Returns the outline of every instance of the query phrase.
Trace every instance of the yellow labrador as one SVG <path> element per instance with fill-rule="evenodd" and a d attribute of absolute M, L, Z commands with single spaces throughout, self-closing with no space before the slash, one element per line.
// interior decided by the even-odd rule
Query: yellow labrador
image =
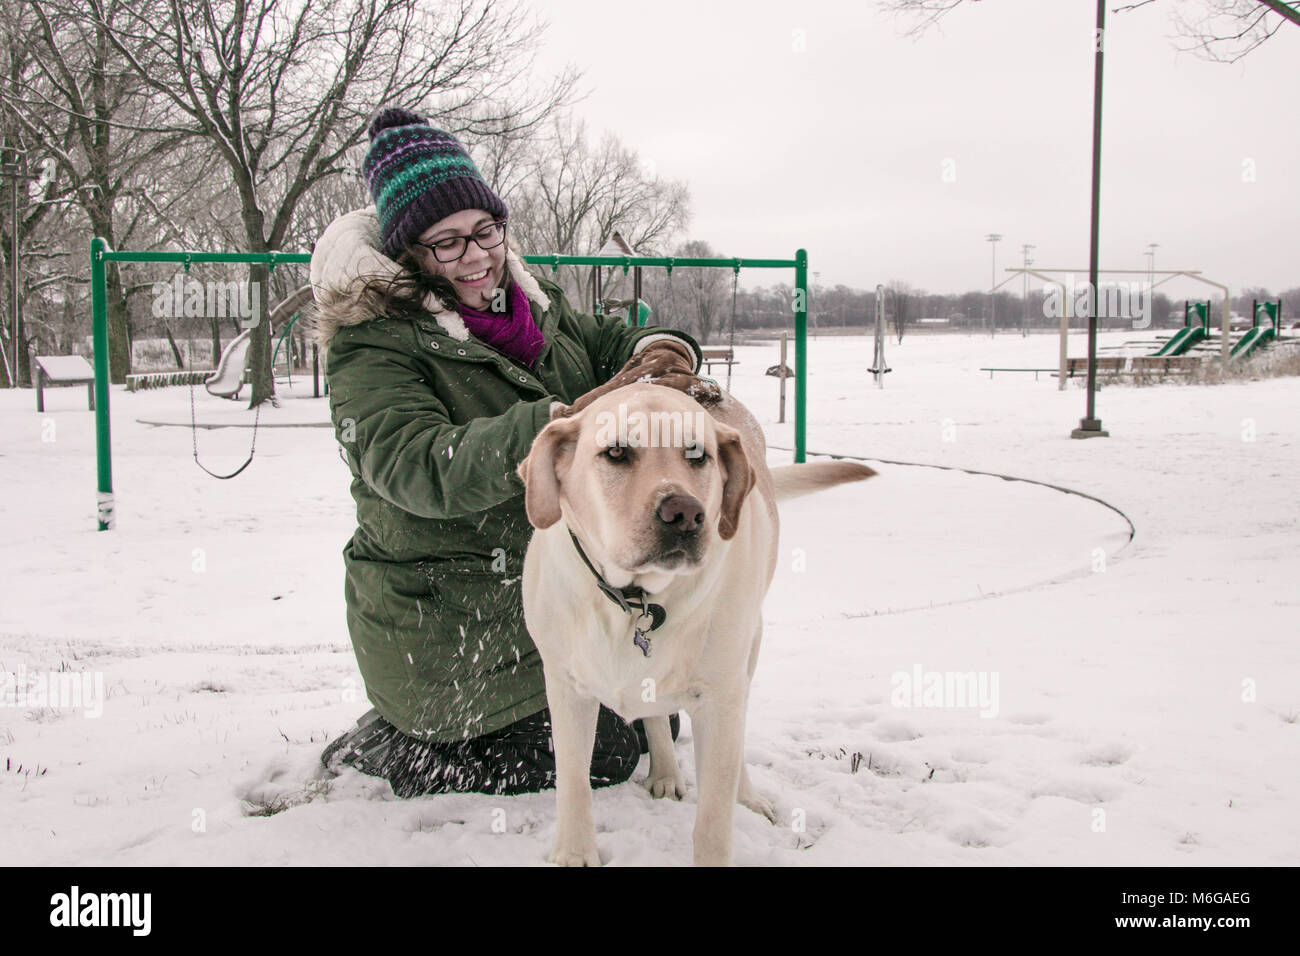
<path fill-rule="evenodd" d="M 610 392 L 570 418 L 555 420 L 541 431 L 518 471 L 525 483 L 527 516 L 535 529 L 522 570 L 525 621 L 542 657 L 556 758 L 558 823 L 550 861 L 562 865 L 599 865 L 589 775 L 599 703 L 630 721 L 643 717 L 651 757 L 648 786 L 654 796 L 681 798 L 686 790 L 674 757 L 668 714 L 685 709 L 693 727 L 699 797 L 694 833 L 694 862 L 723 866 L 731 862 L 733 805 L 738 802 L 775 822 L 775 809 L 751 785 L 742 760 L 749 683 L 755 670 L 762 631 L 761 606 L 777 565 L 778 500 L 876 474 L 863 464 L 842 461 L 800 464 L 768 470 L 762 429 L 745 407 L 728 395 L 708 412 L 683 392 L 653 384 L 636 384 Z"/>

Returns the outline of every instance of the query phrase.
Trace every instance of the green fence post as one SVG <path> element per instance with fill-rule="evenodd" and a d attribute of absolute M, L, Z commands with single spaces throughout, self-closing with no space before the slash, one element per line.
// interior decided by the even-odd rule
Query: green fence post
<path fill-rule="evenodd" d="M 107 242 L 102 237 L 93 237 L 90 246 L 90 267 L 91 275 L 95 408 L 98 483 L 97 506 L 98 530 L 112 530 L 115 525 L 114 502 L 112 487 L 109 409 L 109 364 L 106 298 L 105 263 L 103 256 L 107 250 Z"/>
<path fill-rule="evenodd" d="M 807 279 L 808 266 L 806 249 L 798 249 L 796 255 L 795 304 L 795 420 L 794 462 L 799 463 L 805 462 L 806 422 L 806 331 L 808 302 Z"/>

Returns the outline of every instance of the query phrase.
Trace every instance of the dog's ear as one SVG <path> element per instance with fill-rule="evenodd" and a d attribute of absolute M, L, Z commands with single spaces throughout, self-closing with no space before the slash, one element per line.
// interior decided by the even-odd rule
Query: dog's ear
<path fill-rule="evenodd" d="M 719 422 L 714 422 L 718 445 L 718 454 L 726 474 L 723 491 L 719 524 L 719 537 L 724 540 L 729 540 L 736 534 L 741 508 L 746 497 L 756 481 L 756 475 L 742 447 L 740 432 Z"/>
<path fill-rule="evenodd" d="M 517 467 L 517 472 L 525 485 L 525 509 L 530 524 L 537 529 L 547 529 L 560 520 L 559 479 L 556 469 L 556 460 L 564 445 L 575 440 L 580 424 L 575 418 L 562 418 L 551 422 L 537 435 L 528 455 Z"/>

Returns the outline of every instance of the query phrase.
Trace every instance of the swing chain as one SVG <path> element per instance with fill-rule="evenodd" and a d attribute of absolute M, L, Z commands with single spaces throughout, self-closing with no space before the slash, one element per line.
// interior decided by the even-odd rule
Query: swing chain
<path fill-rule="evenodd" d="M 254 457 L 257 431 L 260 418 L 261 402 L 256 407 L 249 456 L 236 470 L 227 475 L 216 474 L 204 466 L 199 459 L 197 445 L 197 430 L 194 394 L 194 384 L 191 380 L 190 387 L 191 419 L 193 455 L 195 462 L 204 472 L 217 479 L 226 480 L 236 477 L 251 463 Z"/>
<path fill-rule="evenodd" d="M 733 288 L 733 296 L 730 327 L 730 337 L 729 350 L 731 354 L 731 360 L 727 365 L 727 392 L 731 391 L 731 378 L 734 361 L 735 325 L 736 314 L 738 283 L 741 265 L 741 260 L 737 259 L 734 263 Z"/>

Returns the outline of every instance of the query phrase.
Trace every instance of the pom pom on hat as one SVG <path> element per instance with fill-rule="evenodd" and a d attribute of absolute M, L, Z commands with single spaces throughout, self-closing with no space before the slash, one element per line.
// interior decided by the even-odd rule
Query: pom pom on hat
<path fill-rule="evenodd" d="M 390 128 L 411 125 L 429 125 L 427 119 L 409 110 L 399 107 L 390 107 L 379 112 L 370 123 L 368 129 L 368 137 L 371 142 L 383 130 Z"/>

